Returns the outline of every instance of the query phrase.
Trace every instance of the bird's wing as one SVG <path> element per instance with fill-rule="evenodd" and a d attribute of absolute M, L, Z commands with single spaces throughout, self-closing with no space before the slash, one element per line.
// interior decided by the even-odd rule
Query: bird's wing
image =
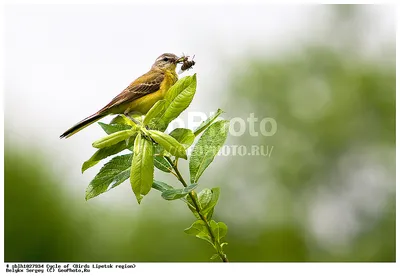
<path fill-rule="evenodd" d="M 103 112 L 113 107 L 123 104 L 129 103 L 144 96 L 155 92 L 159 90 L 162 82 L 164 79 L 164 74 L 161 72 L 148 72 L 134 81 L 125 89 L 118 95 L 112 99 L 112 101 L 99 111 L 99 113 Z"/>

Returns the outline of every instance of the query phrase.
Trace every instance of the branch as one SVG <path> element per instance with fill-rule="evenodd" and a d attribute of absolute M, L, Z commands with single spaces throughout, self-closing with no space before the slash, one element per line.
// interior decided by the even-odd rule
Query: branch
<path fill-rule="evenodd" d="M 227 256 L 222 252 L 222 248 L 219 242 L 217 241 L 215 236 L 207 219 L 201 211 L 200 206 L 196 200 L 194 194 L 194 190 L 189 193 L 189 195 L 195 206 L 195 210 L 206 225 L 206 226 L 211 237 L 212 242 L 213 242 L 218 253 L 223 262 L 229 262 Z M 176 175 L 178 179 L 186 189 L 187 185 L 188 186 L 186 182 L 183 178 L 178 168 L 177 169 L 177 164 L 174 164 L 172 160 L 167 156 L 165 156 L 166 159 L 174 170 Z"/>

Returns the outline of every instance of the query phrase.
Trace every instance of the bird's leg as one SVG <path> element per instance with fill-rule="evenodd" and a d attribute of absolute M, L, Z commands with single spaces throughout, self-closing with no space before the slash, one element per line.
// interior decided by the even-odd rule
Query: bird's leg
<path fill-rule="evenodd" d="M 150 130 L 150 129 L 147 125 L 143 125 L 143 123 L 142 123 L 131 116 L 131 114 L 134 114 L 135 112 L 130 111 L 126 111 L 125 110 L 124 115 L 137 125 L 145 129 L 146 130 Z M 142 134 L 145 138 L 154 143 L 156 143 L 150 136 L 146 131 L 142 130 L 143 134 Z"/>
<path fill-rule="evenodd" d="M 131 118 L 131 114 L 133 114 L 136 112 L 132 111 L 134 112 L 130 111 L 126 111 L 125 110 L 124 115 L 127 117 L 136 124 L 140 126 L 143 126 L 143 122 L 142 124 L 141 122 L 137 120 L 132 117 Z M 150 130 L 150 127 L 148 125 L 144 125 L 144 129 L 145 128 L 148 130 Z M 137 112 L 137 114 L 142 114 L 138 112 Z"/>

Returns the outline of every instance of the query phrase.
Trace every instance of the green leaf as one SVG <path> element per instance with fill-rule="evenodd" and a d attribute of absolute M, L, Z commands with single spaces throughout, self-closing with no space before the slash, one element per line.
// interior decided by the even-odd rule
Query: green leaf
<path fill-rule="evenodd" d="M 93 154 L 91 158 L 84 162 L 82 166 L 82 173 L 86 170 L 95 165 L 103 159 L 115 154 L 116 154 L 132 146 L 134 139 L 132 136 L 127 144 L 126 141 L 123 141 L 111 146 L 99 149 Z"/>
<path fill-rule="evenodd" d="M 140 128 L 139 127 L 137 124 L 130 119 L 131 118 L 135 118 L 136 120 L 141 121 L 142 117 L 142 115 L 140 114 L 130 114 L 130 118 L 128 118 L 128 117 L 122 114 L 117 116 L 111 120 L 110 125 L 115 124 L 121 124 L 130 126 L 136 129 Z"/>
<path fill-rule="evenodd" d="M 196 237 L 204 240 L 208 242 L 215 247 L 210 236 L 208 235 L 210 234 L 200 233 L 197 235 L 196 236 Z"/>
<path fill-rule="evenodd" d="M 174 190 L 175 188 L 163 182 L 157 181 L 153 181 L 153 183 L 152 188 L 153 188 L 162 192 L 162 193 L 169 190 Z M 187 203 L 187 202 L 184 198 L 180 198 L 183 202 Z"/>
<path fill-rule="evenodd" d="M 168 91 L 165 95 L 165 99 L 171 104 L 175 102 L 176 101 L 180 101 L 176 99 L 178 98 L 182 98 L 181 94 L 185 95 L 190 94 L 188 95 L 193 95 L 197 85 L 197 81 L 196 74 L 193 75 L 184 77 L 177 81 Z"/>
<path fill-rule="evenodd" d="M 202 174 L 214 159 L 220 149 L 223 145 L 227 137 L 228 133 L 229 125 L 229 121 L 222 120 L 214 123 L 208 127 L 202 135 L 197 143 L 194 148 L 190 158 L 189 167 L 190 171 L 191 183 L 197 182 Z"/>
<path fill-rule="evenodd" d="M 132 129 L 132 126 L 130 126 L 126 124 L 107 124 L 100 122 L 98 122 L 98 123 L 105 132 L 109 135 L 115 133 L 119 131 Z"/>
<path fill-rule="evenodd" d="M 211 244 L 214 245 L 212 241 L 207 228 L 205 222 L 201 220 L 197 220 L 188 228 L 184 230 L 184 232 L 190 235 L 193 235 L 201 239 L 203 239 L 207 241 Z"/>
<path fill-rule="evenodd" d="M 193 142 L 195 138 L 195 137 L 192 131 L 188 129 L 184 128 L 176 128 L 168 135 L 172 136 L 174 138 L 186 148 L 190 147 Z"/>
<path fill-rule="evenodd" d="M 124 155 L 115 157 L 108 162 L 103 166 L 99 172 L 95 177 L 90 183 L 86 190 L 86 200 L 87 200 L 105 192 L 115 187 L 123 182 L 129 178 L 130 173 L 130 169 L 132 158 L 132 154 L 128 154 Z"/>
<path fill-rule="evenodd" d="M 105 137 L 94 142 L 93 142 L 92 146 L 99 149 L 113 145 L 117 143 L 125 140 L 129 138 L 137 133 L 137 131 L 133 130 L 122 130 L 124 131 L 119 131 L 112 134 L 108 135 Z"/>
<path fill-rule="evenodd" d="M 202 190 L 199 194 L 199 200 L 201 207 L 201 211 L 209 220 L 212 217 L 214 208 L 218 201 L 220 193 L 220 189 L 218 188 L 212 188 L 211 190 L 206 188 Z"/>
<path fill-rule="evenodd" d="M 213 194 L 211 190 L 211 189 L 206 188 L 199 192 L 198 197 L 201 208 L 202 209 L 208 205 L 208 204 L 211 200 Z"/>
<path fill-rule="evenodd" d="M 213 220 L 211 220 L 209 224 L 210 224 L 212 230 L 214 235 L 219 243 L 221 239 L 226 236 L 227 232 L 228 229 L 226 224 L 222 222 L 218 222 L 218 223 Z"/>
<path fill-rule="evenodd" d="M 166 102 L 165 100 L 158 100 L 147 113 L 143 121 L 143 125 L 145 125 L 149 124 L 152 119 L 158 115 L 164 110 Z"/>
<path fill-rule="evenodd" d="M 173 189 L 164 191 L 161 196 L 165 199 L 168 200 L 172 200 L 179 199 L 185 196 L 197 187 L 197 184 L 191 184 L 193 185 L 189 185 L 189 186 L 182 189 Z"/>
<path fill-rule="evenodd" d="M 222 114 L 224 112 L 220 109 L 218 109 L 217 112 L 201 123 L 200 126 L 195 129 L 193 133 L 194 133 L 195 136 L 197 136 L 212 124 L 218 117 L 218 116 Z"/>
<path fill-rule="evenodd" d="M 155 167 L 156 167 L 160 170 L 164 172 L 170 173 L 171 171 L 170 165 L 169 164 L 167 160 L 162 156 L 154 156 L 154 163 Z"/>
<path fill-rule="evenodd" d="M 162 131 L 165 131 L 169 123 L 176 118 L 188 107 L 192 100 L 196 91 L 197 82 L 196 75 L 191 76 L 187 76 L 180 79 L 169 89 L 165 95 L 164 100 L 166 101 L 164 110 L 151 120 L 149 124 L 149 127 Z"/>
<path fill-rule="evenodd" d="M 153 140 L 159 144 L 167 151 L 173 155 L 182 158 L 187 159 L 186 151 L 185 150 L 184 146 L 179 143 L 176 139 L 171 136 L 159 131 L 155 130 L 150 130 L 146 131 L 148 132 Z"/>
<path fill-rule="evenodd" d="M 152 185 L 152 189 L 153 188 L 162 192 L 169 190 L 173 190 L 175 188 L 163 182 L 158 181 L 154 180 Z"/>
<path fill-rule="evenodd" d="M 226 236 L 228 229 L 228 228 L 226 224 L 222 222 L 218 222 L 219 232 L 219 240 L 220 240 L 224 237 Z M 220 246 L 226 245 L 228 243 L 224 243 Z"/>
<path fill-rule="evenodd" d="M 134 145 L 134 156 L 132 160 L 132 164 L 130 174 L 130 180 L 132 189 L 136 197 L 139 204 L 144 196 L 149 192 L 153 184 L 154 165 L 153 148 L 153 143 L 142 137 L 140 133 L 139 133 L 135 140 Z"/>
<path fill-rule="evenodd" d="M 125 125 L 132 126 L 132 122 L 129 118 L 124 115 L 118 115 L 112 119 L 109 124 L 110 125 L 116 124 L 120 124 Z"/>
<path fill-rule="evenodd" d="M 221 257 L 217 254 L 214 254 L 210 259 L 210 260 L 214 260 L 218 258 L 219 258 Z"/>
<path fill-rule="evenodd" d="M 185 229 L 184 232 L 187 234 L 192 235 L 196 235 L 200 233 L 203 233 L 208 234 L 208 231 L 205 222 L 201 220 L 198 220 L 194 222 L 190 227 Z"/>

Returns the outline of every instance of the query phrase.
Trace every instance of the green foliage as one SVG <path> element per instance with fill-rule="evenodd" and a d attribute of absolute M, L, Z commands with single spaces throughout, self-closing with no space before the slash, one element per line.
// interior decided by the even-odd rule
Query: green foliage
<path fill-rule="evenodd" d="M 209 221 L 211 219 L 214 211 L 214 207 L 215 207 L 218 201 L 220 192 L 220 188 L 212 188 L 211 190 L 206 188 L 200 192 L 198 196 L 199 202 L 201 209 L 201 211 L 206 217 Z"/>
<path fill-rule="evenodd" d="M 186 151 L 185 150 L 184 146 L 179 143 L 176 139 L 169 135 L 159 131 L 155 130 L 148 130 L 148 132 L 150 136 L 155 142 L 159 144 L 167 151 L 171 154 L 177 157 L 187 159 Z"/>
<path fill-rule="evenodd" d="M 169 89 L 164 98 L 165 102 L 164 107 L 149 123 L 149 127 L 152 128 L 157 129 L 161 131 L 165 131 L 169 123 L 176 118 L 188 107 L 192 100 L 196 91 L 197 82 L 196 75 L 185 77 L 179 80 Z"/>
<path fill-rule="evenodd" d="M 86 170 L 92 167 L 102 160 L 112 155 L 114 155 L 132 146 L 135 138 L 135 136 L 133 136 L 127 141 L 122 141 L 110 146 L 99 149 L 93 154 L 91 158 L 84 162 L 82 166 L 82 173 Z"/>
<path fill-rule="evenodd" d="M 219 255 L 218 254 L 214 254 L 210 259 L 210 260 L 214 260 L 219 258 Z"/>
<path fill-rule="evenodd" d="M 90 183 L 86 191 L 86 200 L 87 200 L 107 191 L 112 188 L 116 187 L 129 178 L 130 174 L 130 169 L 132 158 L 132 154 L 128 154 L 115 157 L 103 166 L 100 171 Z"/>
<path fill-rule="evenodd" d="M 134 122 L 126 116 L 124 115 L 118 115 L 112 119 L 109 124 L 110 125 L 118 127 L 118 125 L 123 125 L 120 127 L 124 127 L 128 126 L 133 127 L 137 127 L 136 123 Z"/>
<path fill-rule="evenodd" d="M 178 128 L 167 134 L 163 132 L 171 121 L 180 115 L 190 104 L 195 94 L 197 82 L 196 75 L 180 79 L 166 94 L 164 99 L 155 103 L 146 115 L 140 125 L 135 124 L 132 120 L 122 115 L 114 118 L 110 124 L 98 123 L 108 135 L 92 143 L 94 148 L 98 148 L 94 155 L 82 165 L 82 172 L 95 165 L 103 159 L 127 149 L 133 151 L 128 154 L 115 157 L 103 166 L 87 188 L 86 199 L 92 198 L 120 184 L 129 178 L 132 189 L 139 204 L 152 188 L 160 191 L 163 199 L 170 201 L 179 199 L 185 202 L 193 213 L 197 220 L 186 232 L 211 243 L 216 250 L 218 255 L 223 261 L 227 261 L 226 255 L 223 253 L 221 239 L 226 235 L 227 227 L 224 223 L 212 220 L 214 209 L 218 201 L 220 188 L 204 189 L 198 195 L 195 191 L 199 177 L 211 163 L 226 139 L 229 125 L 229 121 L 222 121 L 214 122 L 222 112 L 220 109 L 213 115 L 199 126 L 194 132 L 184 128 Z M 196 136 L 200 134 L 205 131 L 194 148 L 189 164 L 192 184 L 188 186 L 177 168 L 178 158 L 187 159 L 186 149 L 192 145 Z M 177 189 L 163 182 L 154 180 L 154 167 L 164 172 L 174 174 L 184 187 Z"/>
<path fill-rule="evenodd" d="M 217 241 L 220 241 L 227 233 L 227 231 L 228 229 L 226 224 L 222 222 L 218 222 L 218 223 L 213 220 L 211 220 L 210 224 L 215 236 L 216 236 Z"/>
<path fill-rule="evenodd" d="M 118 117 L 114 118 L 114 122 L 118 122 L 120 123 L 109 124 L 98 122 L 98 123 L 105 132 L 109 135 L 113 133 L 115 133 L 119 131 L 132 129 L 132 126 L 126 124 L 126 122 L 119 117 L 121 116 L 116 116 Z"/>
<path fill-rule="evenodd" d="M 167 196 L 166 200 L 170 200 L 179 199 L 185 202 L 187 201 L 182 197 L 183 197 L 187 195 L 190 191 L 186 190 L 190 187 L 192 190 L 198 185 L 196 184 L 192 185 L 187 188 L 181 189 L 176 189 L 173 187 L 163 182 L 158 181 L 154 180 L 153 183 L 152 188 L 162 192 L 162 197 L 164 198 L 163 194 Z M 173 197 L 176 193 L 180 194 L 182 191 L 187 193 L 183 195 L 181 195 L 181 197 L 174 198 Z M 170 195 L 167 191 L 170 191 L 171 194 Z M 171 196 L 171 199 L 168 198 L 168 196 Z M 166 194 L 163 193 L 167 192 Z"/>
<path fill-rule="evenodd" d="M 107 136 L 92 143 L 93 147 L 100 149 L 114 145 L 120 142 L 128 139 L 137 133 L 135 130 L 123 130 L 110 134 Z"/>
<path fill-rule="evenodd" d="M 156 168 L 164 172 L 169 173 L 171 172 L 171 169 L 169 164 L 167 160 L 162 156 L 154 156 L 154 164 Z"/>
<path fill-rule="evenodd" d="M 153 106 L 147 113 L 143 121 L 144 126 L 145 125 L 149 124 L 151 120 L 159 114 L 163 112 L 165 107 L 167 103 L 166 100 L 159 100 L 161 101 L 157 101 Z"/>
<path fill-rule="evenodd" d="M 197 136 L 210 126 L 218 117 L 218 116 L 222 114 L 224 112 L 220 109 L 218 109 L 217 112 L 207 119 L 201 123 L 199 127 L 196 128 L 193 132 L 195 136 Z"/>
<path fill-rule="evenodd" d="M 162 192 L 169 190 L 173 190 L 175 188 L 163 182 L 154 180 L 153 183 L 152 188 L 153 188 Z"/>
<path fill-rule="evenodd" d="M 194 141 L 195 137 L 194 133 L 191 130 L 183 128 L 177 128 L 173 130 L 169 135 L 176 139 L 179 143 L 183 145 L 186 149 L 191 146 Z"/>
<path fill-rule="evenodd" d="M 226 224 L 222 222 L 217 222 L 211 219 L 213 214 L 214 208 L 217 203 L 219 196 L 220 192 L 220 188 L 206 189 L 208 188 L 202 190 L 199 194 L 195 196 L 187 197 L 187 201 L 189 208 L 193 213 L 198 220 L 193 223 L 192 226 L 186 229 L 185 232 L 190 235 L 193 235 L 210 243 L 217 250 L 217 254 L 210 258 L 213 259 L 220 257 L 223 261 L 226 256 L 223 251 L 223 246 L 227 244 L 226 242 L 222 243 L 222 238 L 226 236 L 228 228 Z"/>
<path fill-rule="evenodd" d="M 204 240 L 211 244 L 217 251 L 217 256 L 221 258 L 222 261 L 226 256 L 223 251 L 223 246 L 227 244 L 226 242 L 221 243 L 222 238 L 227 234 L 228 227 L 222 222 L 217 222 L 213 220 L 205 222 L 204 220 L 197 220 L 188 228 L 183 231 L 188 234 Z M 211 258 L 212 259 L 218 258 L 214 254 Z"/>
<path fill-rule="evenodd" d="M 201 239 L 205 240 L 211 244 L 214 245 L 214 244 L 210 236 L 206 223 L 202 220 L 197 220 L 188 228 L 184 230 L 184 232 L 190 235 L 193 235 Z"/>
<path fill-rule="evenodd" d="M 142 199 L 150 190 L 152 186 L 153 182 L 154 163 L 153 158 L 153 144 L 148 140 L 140 134 L 136 138 L 134 144 L 134 150 L 131 169 L 130 174 L 130 180 L 132 189 L 137 199 L 138 203 L 140 203 Z"/>
<path fill-rule="evenodd" d="M 223 145 L 227 137 L 228 133 L 229 125 L 229 121 L 223 120 L 216 122 L 208 127 L 195 146 L 191 155 L 189 166 L 190 171 L 191 183 L 196 183 L 199 179 L 202 174 L 205 170 L 211 163 L 214 159 L 220 149 Z"/>
<path fill-rule="evenodd" d="M 161 196 L 166 200 L 174 200 L 182 198 L 189 194 L 189 193 L 197 187 L 197 184 L 193 184 L 191 185 L 186 187 L 182 189 L 172 189 L 164 191 L 163 191 Z"/>

